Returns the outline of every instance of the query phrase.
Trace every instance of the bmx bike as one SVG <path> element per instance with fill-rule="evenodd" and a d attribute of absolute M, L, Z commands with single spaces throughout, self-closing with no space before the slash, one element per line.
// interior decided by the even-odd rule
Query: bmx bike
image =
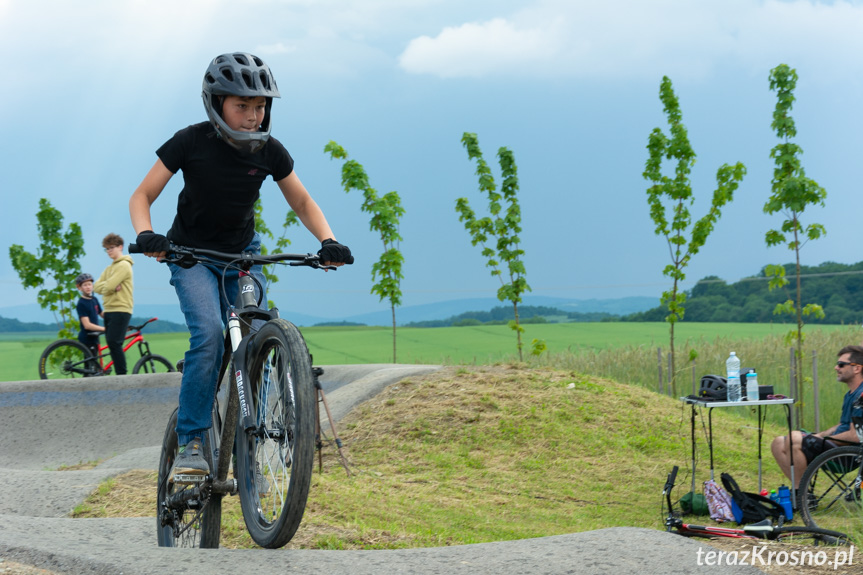
<path fill-rule="evenodd" d="M 109 375 L 113 365 L 107 345 L 99 345 L 98 354 L 94 356 L 90 348 L 77 340 L 67 339 L 60 339 L 49 344 L 40 356 L 38 370 L 41 379 L 57 379 Z M 159 319 L 154 317 L 137 326 L 129 326 L 123 349 L 124 354 L 136 344 L 140 357 L 132 368 L 132 374 L 166 373 L 175 371 L 174 367 L 167 358 L 151 352 L 149 344 L 143 337 L 142 330 L 149 324 Z M 103 332 L 90 332 L 94 335 L 103 335 Z"/>

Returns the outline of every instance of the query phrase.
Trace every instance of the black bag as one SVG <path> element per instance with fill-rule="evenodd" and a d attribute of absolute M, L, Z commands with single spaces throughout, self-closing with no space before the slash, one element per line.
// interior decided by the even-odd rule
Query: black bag
<path fill-rule="evenodd" d="M 756 523 L 765 519 L 770 519 L 774 522 L 779 521 L 780 517 L 784 519 L 785 510 L 779 503 L 756 493 L 743 492 L 739 487 L 736 481 L 727 473 L 721 473 L 721 480 L 726 490 L 741 512 L 741 516 L 738 520 L 739 524 Z"/>

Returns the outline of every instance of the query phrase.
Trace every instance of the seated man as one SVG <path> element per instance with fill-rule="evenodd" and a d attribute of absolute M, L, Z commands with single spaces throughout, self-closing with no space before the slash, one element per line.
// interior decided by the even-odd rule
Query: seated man
<path fill-rule="evenodd" d="M 835 367 L 838 381 L 842 382 L 849 388 L 843 400 L 840 420 L 838 424 L 824 431 L 813 434 L 807 434 L 800 431 L 792 431 L 793 445 L 792 451 L 795 475 L 795 481 L 799 483 L 807 466 L 820 454 L 839 445 L 856 444 L 859 440 L 852 423 L 852 416 L 863 417 L 863 411 L 858 402 L 863 389 L 863 346 L 845 346 L 838 354 L 838 360 Z M 790 479 L 791 456 L 789 457 L 787 436 L 781 436 L 774 439 L 771 445 L 773 455 L 784 474 Z"/>

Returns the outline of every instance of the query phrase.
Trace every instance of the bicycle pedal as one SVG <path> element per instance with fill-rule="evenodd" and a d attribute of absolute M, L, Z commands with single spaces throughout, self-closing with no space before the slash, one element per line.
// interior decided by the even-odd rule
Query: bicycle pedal
<path fill-rule="evenodd" d="M 171 483 L 185 485 L 195 485 L 200 484 L 206 482 L 208 476 L 199 474 L 174 474 L 170 481 Z"/>

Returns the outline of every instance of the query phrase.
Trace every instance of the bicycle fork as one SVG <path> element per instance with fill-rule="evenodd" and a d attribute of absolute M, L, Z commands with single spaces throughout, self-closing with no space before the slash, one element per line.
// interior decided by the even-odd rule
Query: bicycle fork
<path fill-rule="evenodd" d="M 256 419 L 250 408 L 251 391 L 246 376 L 247 371 L 245 357 L 248 340 L 243 340 L 239 318 L 235 312 L 231 310 L 228 320 L 228 329 L 233 351 L 235 381 L 238 395 L 240 413 L 243 429 L 248 432 L 257 426 Z"/>

